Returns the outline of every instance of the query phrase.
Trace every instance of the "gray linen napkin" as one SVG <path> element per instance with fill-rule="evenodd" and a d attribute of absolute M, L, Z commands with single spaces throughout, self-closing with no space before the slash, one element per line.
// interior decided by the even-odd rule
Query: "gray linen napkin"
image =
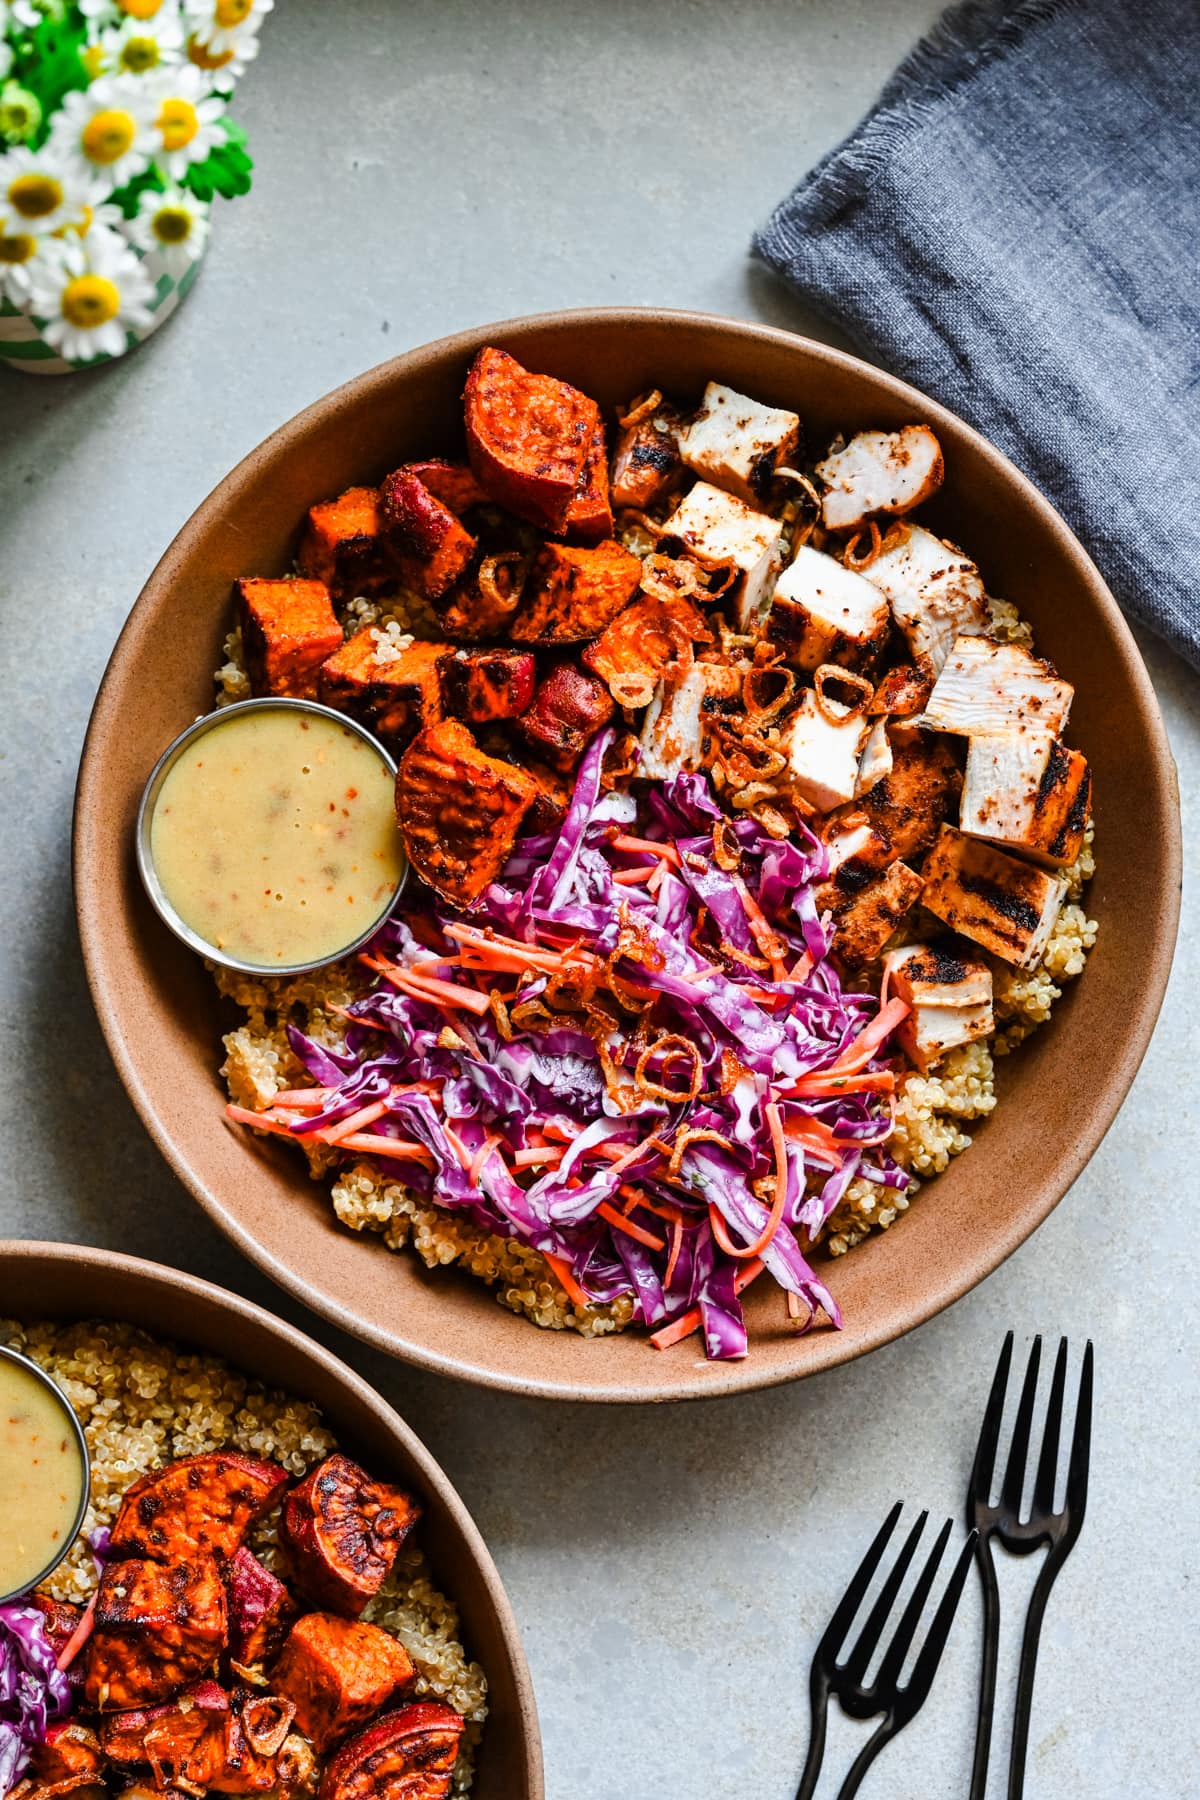
<path fill-rule="evenodd" d="M 894 75 L 871 114 L 786 199 L 754 241 L 756 250 L 883 364 L 948 405 L 988 435 L 1049 495 L 1087 546 L 1123 606 L 1200 667 L 1200 0 L 970 0 L 948 12 Z"/>

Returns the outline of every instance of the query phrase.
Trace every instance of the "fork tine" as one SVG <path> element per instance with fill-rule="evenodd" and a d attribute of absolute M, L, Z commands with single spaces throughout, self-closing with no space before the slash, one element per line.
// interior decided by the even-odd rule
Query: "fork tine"
<path fill-rule="evenodd" d="M 1048 1516 L 1053 1513 L 1059 1454 L 1068 1354 L 1068 1340 L 1064 1336 L 1060 1341 L 1055 1363 L 1033 1496 L 1033 1506 L 1038 1513 Z"/>
<path fill-rule="evenodd" d="M 1016 1520 L 1020 1514 L 1040 1361 L 1042 1339 L 1039 1333 L 1034 1340 L 1031 1348 L 1017 1413 L 1001 1495 L 1001 1504 Z"/>
<path fill-rule="evenodd" d="M 911 1678 L 903 1692 L 906 1708 L 911 1713 L 922 1705 L 931 1687 L 952 1626 L 968 1570 L 974 1557 L 978 1533 L 972 1530 L 964 1543 L 913 1669 Z"/>
<path fill-rule="evenodd" d="M 1014 1335 L 1011 1329 L 1006 1335 L 997 1365 L 983 1419 L 968 1488 L 968 1507 L 977 1504 L 985 1506 L 989 1503 L 1001 1422 L 1011 1363 Z"/>
<path fill-rule="evenodd" d="M 917 1582 L 880 1667 L 876 1685 L 883 1687 L 896 1685 L 931 1588 L 954 1522 L 947 1518 L 942 1528 Z"/>
<path fill-rule="evenodd" d="M 854 1648 L 839 1671 L 844 1680 L 856 1684 L 861 1684 L 872 1655 L 877 1646 L 928 1518 L 928 1512 L 922 1511 L 899 1554 L 860 1632 Z"/>
<path fill-rule="evenodd" d="M 1082 1522 L 1087 1501 L 1093 1397 L 1093 1343 L 1088 1339 L 1084 1355 L 1074 1424 L 1066 1490 L 1066 1504 L 1072 1515 L 1072 1528 L 1077 1531 Z"/>
<path fill-rule="evenodd" d="M 866 1553 L 833 1615 L 820 1644 L 818 1654 L 824 1654 L 832 1664 L 836 1659 L 836 1654 L 851 1625 L 902 1511 L 903 1502 L 896 1502 Z"/>

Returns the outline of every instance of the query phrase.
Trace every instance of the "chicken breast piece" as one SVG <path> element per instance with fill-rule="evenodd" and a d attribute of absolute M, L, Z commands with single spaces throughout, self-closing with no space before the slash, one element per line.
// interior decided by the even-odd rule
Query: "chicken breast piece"
<path fill-rule="evenodd" d="M 831 530 L 851 529 L 875 514 L 902 515 L 923 502 L 939 489 L 943 476 L 943 456 L 937 439 L 928 425 L 910 425 L 892 433 L 874 430 L 858 433 L 843 449 L 827 457 L 816 466 L 816 473 L 828 487 L 823 499 L 823 522 Z"/>
<path fill-rule="evenodd" d="M 712 744 L 708 721 L 726 711 L 738 711 L 741 706 L 741 673 L 723 665 L 696 662 L 677 684 L 660 683 L 645 713 L 640 741 L 641 753 L 638 775 L 665 781 L 686 770 L 698 770 L 704 766 Z"/>
<path fill-rule="evenodd" d="M 806 689 L 798 707 L 781 732 L 778 748 L 788 759 L 781 780 L 786 780 L 793 792 L 823 813 L 851 800 L 856 792 L 861 751 L 871 724 L 862 714 L 826 697 L 822 704 L 814 689 Z"/>
<path fill-rule="evenodd" d="M 1034 967 L 1043 953 L 1067 891 L 1067 881 L 945 825 L 925 864 L 926 884 L 923 905 L 953 929 L 1002 959 L 1023 968 Z"/>
<path fill-rule="evenodd" d="M 678 409 L 663 400 L 652 413 L 632 424 L 620 428 L 614 451 L 611 481 L 611 501 L 614 507 L 644 509 L 679 486 L 685 473 L 679 452 L 679 437 L 682 421 Z"/>
<path fill-rule="evenodd" d="M 737 573 L 730 594 L 738 629 L 743 632 L 754 630 L 765 614 L 782 560 L 779 521 L 751 509 L 738 498 L 705 481 L 698 481 L 663 525 L 664 535 L 678 538 L 697 560 L 711 567 L 730 567 Z"/>
<path fill-rule="evenodd" d="M 886 718 L 882 717 L 872 723 L 861 754 L 856 789 L 856 796 L 867 793 L 890 774 L 894 765 L 894 755 Z"/>
<path fill-rule="evenodd" d="M 827 880 L 835 878 L 843 868 L 849 867 L 860 873 L 855 886 L 861 886 L 871 873 L 883 869 L 894 856 L 887 841 L 860 810 L 852 814 L 828 821 L 825 839 L 828 858 Z"/>
<path fill-rule="evenodd" d="M 860 970 L 876 959 L 905 916 L 920 898 L 924 884 L 921 876 L 901 862 L 893 862 L 881 875 L 870 876 L 861 886 L 845 883 L 851 890 L 844 893 L 837 879 L 818 896 L 818 907 L 823 911 L 827 905 L 832 909 L 834 927 L 833 948 L 849 970 Z M 853 865 L 847 865 L 839 872 L 844 882 Z"/>
<path fill-rule="evenodd" d="M 768 407 L 726 386 L 710 381 L 706 387 L 699 410 L 679 439 L 682 461 L 704 479 L 754 505 L 767 498 L 777 467 L 789 463 L 799 442 L 800 419 L 795 413 Z"/>
<path fill-rule="evenodd" d="M 962 779 L 951 745 L 926 732 L 900 738 L 894 725 L 889 735 L 893 766 L 874 786 L 861 794 L 856 809 L 888 844 L 891 857 L 913 858 L 932 845 L 943 822 L 952 816 Z"/>
<path fill-rule="evenodd" d="M 1081 849 L 1090 809 L 1091 777 L 1087 760 L 1050 735 L 1027 731 L 974 736 L 970 738 L 959 825 L 965 833 L 1010 847 L 1052 866 L 1065 867 L 1075 860 Z"/>
<path fill-rule="evenodd" d="M 886 644 L 891 623 L 888 601 L 877 586 L 825 553 L 803 544 L 776 584 L 763 628 L 763 636 L 782 646 L 793 666 L 811 671 L 828 662 L 859 671 L 875 662 Z"/>
<path fill-rule="evenodd" d="M 1052 665 L 1017 645 L 1000 643 L 974 634 L 957 638 L 933 688 L 920 722 L 935 729 L 966 736 L 1024 731 L 1058 735 L 1067 721 L 1075 689 L 1060 677 Z"/>
<path fill-rule="evenodd" d="M 985 963 L 964 954 L 963 947 L 952 940 L 909 946 L 887 953 L 883 963 L 890 994 L 907 1002 L 912 1010 L 897 1032 L 907 1056 L 922 1070 L 928 1069 L 950 1050 L 990 1034 L 994 1028 L 992 974 Z"/>
<path fill-rule="evenodd" d="M 927 660 L 937 674 L 960 634 L 984 631 L 989 620 L 982 580 L 976 567 L 960 550 L 919 526 L 910 526 L 902 541 L 877 556 L 863 571 L 866 579 L 886 594 L 896 624 L 906 637 L 915 660 Z"/>

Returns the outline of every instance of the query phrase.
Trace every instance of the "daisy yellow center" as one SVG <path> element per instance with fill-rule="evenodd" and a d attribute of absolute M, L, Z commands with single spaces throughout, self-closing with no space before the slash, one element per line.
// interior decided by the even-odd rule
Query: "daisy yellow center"
<path fill-rule="evenodd" d="M 23 235 L 0 236 L 0 265 L 20 265 L 32 259 L 36 250 L 36 240 L 31 236 Z"/>
<path fill-rule="evenodd" d="M 64 286 L 61 298 L 61 313 L 70 324 L 82 329 L 95 329 L 116 317 L 120 307 L 120 291 L 110 279 L 96 275 L 84 275 L 73 279 Z"/>
<path fill-rule="evenodd" d="M 107 109 L 95 114 L 84 128 L 81 141 L 84 154 L 93 163 L 108 165 L 118 162 L 132 147 L 137 135 L 137 125 L 133 116 L 125 109 Z"/>
<path fill-rule="evenodd" d="M 119 60 L 123 69 L 136 74 L 144 73 L 157 67 L 161 60 L 160 46 L 155 38 L 150 36 L 131 36 L 122 47 Z"/>
<path fill-rule="evenodd" d="M 192 232 L 192 217 L 185 209 L 176 207 L 163 207 L 153 215 L 152 228 L 155 237 L 161 242 L 168 245 L 175 245 L 185 242 Z"/>
<path fill-rule="evenodd" d="M 121 11 L 127 16 L 143 21 L 152 19 L 160 10 L 164 0 L 118 0 Z"/>
<path fill-rule="evenodd" d="M 234 51 L 230 50 L 220 53 L 213 53 L 193 35 L 188 41 L 187 50 L 189 61 L 195 66 L 207 71 L 218 70 L 233 61 Z"/>
<path fill-rule="evenodd" d="M 7 198 L 11 206 L 25 220 L 42 219 L 53 213 L 62 203 L 64 197 L 61 183 L 51 176 L 31 173 L 16 177 L 7 187 Z"/>
<path fill-rule="evenodd" d="M 234 28 L 245 20 L 253 10 L 253 0 L 216 0 L 214 15 L 217 25 L 224 30 Z"/>
<path fill-rule="evenodd" d="M 89 78 L 93 80 L 98 77 L 104 66 L 105 54 L 103 47 L 100 43 L 95 43 L 80 49 L 80 57 Z"/>
<path fill-rule="evenodd" d="M 81 209 L 78 219 L 71 224 L 61 227 L 53 234 L 56 239 L 64 239 L 70 235 L 76 234 L 82 237 L 90 230 L 94 217 L 94 211 L 91 206 L 85 204 Z"/>
<path fill-rule="evenodd" d="M 176 98 L 164 100 L 157 121 L 166 151 L 177 151 L 182 149 L 194 139 L 199 128 L 199 119 L 194 105 L 187 100 Z"/>

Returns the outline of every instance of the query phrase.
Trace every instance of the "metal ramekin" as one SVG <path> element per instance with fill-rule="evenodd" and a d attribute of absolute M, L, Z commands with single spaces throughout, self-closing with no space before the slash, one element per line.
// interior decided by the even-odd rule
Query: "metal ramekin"
<path fill-rule="evenodd" d="M 0 1344 L 0 1358 L 22 1366 L 53 1394 L 69 1423 L 79 1453 L 81 1468 L 80 1500 L 70 1531 L 65 1535 L 62 1546 L 32 1578 L 16 1589 L 0 1594 L 0 1605 L 17 1599 L 45 1580 L 66 1556 L 77 1538 L 87 1513 L 90 1491 L 90 1458 L 83 1426 L 60 1386 L 36 1361 L 11 1347 Z"/>
<path fill-rule="evenodd" d="M 296 964 L 259 964 L 234 958 L 222 952 L 191 928 L 174 909 L 157 876 L 151 849 L 151 827 L 155 805 L 166 777 L 181 752 L 195 740 L 235 715 L 257 710 L 284 709 L 323 717 L 356 734 L 375 751 L 394 778 L 398 764 L 374 734 L 343 713 L 315 702 L 282 696 L 236 702 L 195 720 L 168 745 L 153 768 L 144 789 L 138 811 L 135 836 L 138 869 L 146 892 L 167 927 L 196 953 L 231 970 L 258 976 L 289 976 L 309 972 L 354 952 L 371 939 L 397 902 L 408 874 L 408 862 L 402 858 L 400 877 L 392 893 L 369 927 L 328 957 Z"/>

